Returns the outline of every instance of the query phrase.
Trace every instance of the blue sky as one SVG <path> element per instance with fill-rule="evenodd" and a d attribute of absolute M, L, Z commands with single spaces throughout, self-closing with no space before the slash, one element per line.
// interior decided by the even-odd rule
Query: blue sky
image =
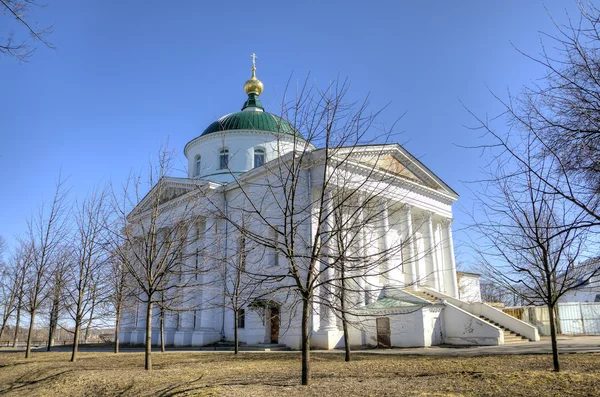
<path fill-rule="evenodd" d="M 183 159 L 183 146 L 217 118 L 240 108 L 245 98 L 242 87 L 250 72 L 250 53 L 257 53 L 258 77 L 266 84 L 262 102 L 273 110 L 290 76 L 301 81 L 309 74 L 321 86 L 338 75 L 349 78 L 352 84 L 350 95 L 358 100 L 370 93 L 373 110 L 392 102 L 379 121 L 390 123 L 406 111 L 397 128 L 402 131 L 401 142 L 461 195 L 460 206 L 470 208 L 469 192 L 463 182 L 477 180 L 484 160 L 478 152 L 459 147 L 476 143 L 477 134 L 463 126 L 475 124 L 459 101 L 481 116 L 497 114 L 500 109 L 489 89 L 505 97 L 507 89 L 515 93 L 541 76 L 543 71 L 516 51 L 512 45 L 531 55 L 540 52 L 540 31 L 554 32 L 549 13 L 560 23 L 566 22 L 566 11 L 577 17 L 575 1 L 554 0 L 456 1 L 263 1 L 259 2 L 147 1 L 49 1 L 33 15 L 41 26 L 55 25 L 50 40 L 58 49 L 39 47 L 29 63 L 19 63 L 11 57 L 0 57 L 0 139 L 0 182 L 0 232 L 12 247 L 15 235 L 25 232 L 27 219 L 51 194 L 60 169 L 69 178 L 73 199 L 81 198 L 96 185 L 112 180 L 120 183 L 132 170 L 140 172 L 166 140 Z M 460 261 L 469 263 L 459 244 L 466 239 L 460 228 L 469 218 L 455 206 L 455 235 Z"/>

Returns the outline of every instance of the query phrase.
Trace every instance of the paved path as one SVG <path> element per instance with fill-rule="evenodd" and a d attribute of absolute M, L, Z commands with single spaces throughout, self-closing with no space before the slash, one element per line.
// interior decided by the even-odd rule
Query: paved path
<path fill-rule="evenodd" d="M 449 356 L 461 356 L 523 354 L 551 354 L 551 343 L 549 337 L 543 337 L 541 341 L 497 346 L 467 347 L 445 346 L 437 346 L 429 348 L 406 348 L 354 350 L 353 353 L 379 354 Z M 558 338 L 559 352 L 563 354 L 574 353 L 585 353 L 600 352 L 600 336 L 562 336 Z M 231 354 L 231 351 L 211 351 L 189 348 L 168 348 L 167 353 L 197 352 Z M 111 352 L 112 348 L 100 346 L 83 346 L 79 352 Z M 24 348 L 0 348 L 0 353 L 14 353 L 23 352 Z M 143 348 L 120 348 L 121 353 L 143 352 Z M 59 346 L 51 349 L 56 352 L 63 352 L 70 351 L 70 346 Z M 320 351 L 316 350 L 315 353 L 341 354 L 343 350 Z M 45 348 L 33 349 L 38 352 L 45 352 Z M 278 352 L 279 353 L 298 353 L 294 351 Z M 258 352 L 251 352 L 269 354 L 270 352 Z"/>
<path fill-rule="evenodd" d="M 466 347 L 446 346 L 437 346 L 429 348 L 415 348 L 389 349 L 385 350 L 377 349 L 358 351 L 355 352 L 374 354 L 422 355 L 439 355 L 454 356 L 467 355 L 471 356 L 478 355 L 496 355 L 519 354 L 551 354 L 552 350 L 551 346 L 551 342 L 549 338 L 543 338 L 538 342 L 533 342 L 495 346 Z M 576 337 L 558 337 L 558 343 L 559 353 L 583 353 L 600 352 L 600 336 L 578 336 Z"/>

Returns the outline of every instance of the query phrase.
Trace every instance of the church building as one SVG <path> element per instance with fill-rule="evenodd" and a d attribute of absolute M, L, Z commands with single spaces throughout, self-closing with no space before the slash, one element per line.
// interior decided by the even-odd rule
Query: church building
<path fill-rule="evenodd" d="M 289 265 L 292 256 L 310 261 L 315 244 L 323 244 L 319 265 L 314 270 L 316 280 L 330 280 L 315 287 L 310 314 L 310 337 L 313 348 L 328 349 L 344 347 L 343 318 L 349 323 L 349 344 L 353 346 L 392 347 L 426 347 L 443 344 L 466 345 L 494 345 L 540 340 L 536 328 L 481 302 L 478 283 L 458 283 L 452 232 L 452 206 L 459 195 L 398 143 L 340 146 L 328 150 L 296 121 L 267 112 L 260 99 L 265 86 L 256 76 L 256 68 L 253 60 L 252 75 L 244 86 L 247 97 L 240 111 L 228 114 L 208 125 L 202 133 L 188 142 L 184 149 L 188 170 L 187 178 L 164 177 L 161 183 L 170 191 L 160 203 L 173 222 L 180 222 L 179 215 L 185 216 L 191 243 L 183 260 L 190 267 L 203 268 L 194 277 L 195 283 L 181 284 L 180 307 L 170 310 L 164 319 L 164 336 L 167 346 L 203 346 L 233 340 L 236 327 L 240 342 L 249 345 L 282 345 L 299 350 L 301 342 L 300 318 L 302 312 L 290 273 L 294 271 Z M 120 328 L 121 340 L 123 344 L 143 344 L 145 339 L 145 303 L 132 301 L 123 315 Z M 238 294 L 237 321 L 230 305 L 232 276 L 241 272 L 251 281 Z M 292 238 L 297 243 L 292 251 L 286 238 L 287 216 L 299 219 Z M 152 344 L 159 344 L 159 315 L 157 306 L 153 318 Z M 355 196 L 346 200 L 339 200 L 340 182 Z M 338 217 L 333 214 L 347 203 L 366 203 L 370 205 L 356 205 Z M 145 200 L 157 193 L 154 188 L 139 205 L 139 216 L 143 218 Z M 336 163 L 336 176 L 323 167 Z M 337 241 L 325 239 L 335 233 L 345 236 Z M 298 201 L 293 212 L 286 206 L 292 199 Z M 253 245 L 254 252 L 240 252 Z M 274 229 L 263 225 L 279 224 Z"/>

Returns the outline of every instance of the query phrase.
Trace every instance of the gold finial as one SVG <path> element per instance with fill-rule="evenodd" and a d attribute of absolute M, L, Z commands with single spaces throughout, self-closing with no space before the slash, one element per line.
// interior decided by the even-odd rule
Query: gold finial
<path fill-rule="evenodd" d="M 264 86 L 262 82 L 256 78 L 256 58 L 257 58 L 256 54 L 252 53 L 251 55 L 252 59 L 252 75 L 249 80 L 245 82 L 244 87 L 245 91 L 248 95 L 252 93 L 258 95 L 262 93 Z"/>

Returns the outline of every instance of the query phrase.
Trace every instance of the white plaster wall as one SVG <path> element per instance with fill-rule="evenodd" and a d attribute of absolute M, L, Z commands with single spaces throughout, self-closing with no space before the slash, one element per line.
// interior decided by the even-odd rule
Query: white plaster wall
<path fill-rule="evenodd" d="M 390 315 L 391 339 L 392 346 L 397 347 L 416 347 L 425 346 L 424 335 L 423 310 L 421 309 L 411 313 Z"/>
<path fill-rule="evenodd" d="M 561 302 L 590 302 L 592 303 L 600 301 L 600 288 L 596 291 L 582 291 L 580 290 L 570 291 L 564 294 L 559 300 Z"/>
<path fill-rule="evenodd" d="M 471 302 L 481 302 L 480 278 L 478 275 L 474 275 L 466 274 L 462 273 L 457 275 L 458 280 L 459 298 L 464 301 Z"/>
<path fill-rule="evenodd" d="M 254 149 L 259 147 L 265 149 L 265 162 L 270 161 L 293 150 L 294 145 L 292 136 L 267 132 L 239 130 L 233 130 L 209 134 L 194 141 L 186 149 L 186 156 L 188 160 L 188 177 L 192 178 L 197 177 L 218 182 L 229 182 L 234 181 L 230 173 L 240 174 L 254 168 Z M 220 151 L 224 148 L 229 149 L 229 169 L 219 169 Z M 195 163 L 197 155 L 201 155 L 201 175 L 195 175 L 196 167 Z"/>
<path fill-rule="evenodd" d="M 503 334 L 500 329 L 489 324 L 461 309 L 453 305 L 446 303 L 443 313 L 443 334 L 444 343 L 456 345 L 499 345 L 503 339 Z"/>
<path fill-rule="evenodd" d="M 443 309 L 439 307 L 426 307 L 422 309 L 423 321 L 423 333 L 424 337 L 423 346 L 428 347 L 441 344 L 443 343 L 443 330 L 442 325 L 443 321 L 442 317 Z"/>

